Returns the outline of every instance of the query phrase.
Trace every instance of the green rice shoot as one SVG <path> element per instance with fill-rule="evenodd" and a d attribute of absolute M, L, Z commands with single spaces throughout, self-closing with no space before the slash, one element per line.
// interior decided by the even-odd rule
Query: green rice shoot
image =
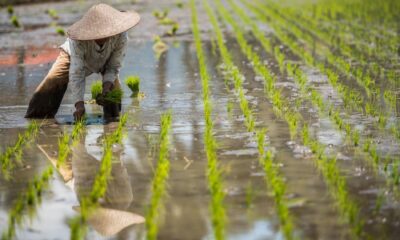
<path fill-rule="evenodd" d="M 134 94 L 138 92 L 139 92 L 140 78 L 139 76 L 128 76 L 125 81 L 125 83 L 129 88 L 132 92 Z"/>

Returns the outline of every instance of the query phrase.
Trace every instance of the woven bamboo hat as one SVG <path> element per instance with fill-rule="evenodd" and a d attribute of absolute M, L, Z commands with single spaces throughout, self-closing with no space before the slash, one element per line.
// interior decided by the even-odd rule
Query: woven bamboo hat
<path fill-rule="evenodd" d="M 122 12 L 106 4 L 98 4 L 91 7 L 85 15 L 78 21 L 68 28 L 67 33 L 69 38 L 75 40 L 93 40 L 105 38 L 113 36 L 126 31 L 135 26 L 140 20 L 140 15 L 134 11 Z"/>

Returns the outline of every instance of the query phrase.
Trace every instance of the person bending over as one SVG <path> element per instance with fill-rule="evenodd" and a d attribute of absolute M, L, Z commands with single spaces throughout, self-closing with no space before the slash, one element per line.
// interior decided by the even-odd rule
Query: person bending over
<path fill-rule="evenodd" d="M 60 47 L 61 49 L 58 57 L 45 78 L 36 89 L 30 101 L 25 118 L 54 118 L 58 110 L 68 85 L 70 85 L 75 106 L 74 118 L 77 120 L 81 119 L 85 113 L 84 101 L 85 83 L 85 78 L 93 73 L 100 73 L 102 76 L 102 92 L 103 100 L 105 95 L 114 89 L 120 88 L 119 73 L 126 50 L 128 36 L 127 31 L 136 25 L 140 20 L 139 14 L 134 11 L 124 12 L 119 11 L 106 4 L 98 4 L 91 7 L 85 15 L 78 21 L 71 26 L 67 31 L 68 38 Z M 120 103 L 98 100 L 98 104 L 103 105 L 104 118 L 109 118 L 118 117 L 121 107 Z"/>

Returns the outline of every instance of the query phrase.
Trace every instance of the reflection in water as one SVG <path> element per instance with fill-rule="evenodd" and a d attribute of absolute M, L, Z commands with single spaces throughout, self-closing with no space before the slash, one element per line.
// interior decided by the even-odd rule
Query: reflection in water
<path fill-rule="evenodd" d="M 111 236 L 117 234 L 124 229 L 134 224 L 143 223 L 145 219 L 139 215 L 127 211 L 133 200 L 133 194 L 127 171 L 120 159 L 123 149 L 113 150 L 113 160 L 111 174 L 107 183 L 107 189 L 105 195 L 101 200 L 98 207 L 89 215 L 88 222 L 91 227 L 102 236 Z M 71 166 L 69 170 L 72 177 L 66 184 L 75 192 L 79 200 L 81 200 L 90 194 L 97 174 L 100 168 L 101 162 L 88 152 L 86 145 L 86 134 L 79 139 L 79 140 L 72 148 L 72 158 L 67 166 Z M 104 132 L 110 131 L 107 125 L 105 126 Z M 73 207 L 77 212 L 81 209 L 77 206 Z M 102 135 L 98 140 L 99 143 L 103 137 Z M 65 170 L 60 172 L 69 173 Z"/>

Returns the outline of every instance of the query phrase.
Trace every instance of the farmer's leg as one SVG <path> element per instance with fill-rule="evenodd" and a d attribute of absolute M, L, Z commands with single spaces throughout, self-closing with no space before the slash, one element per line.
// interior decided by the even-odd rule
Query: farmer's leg
<path fill-rule="evenodd" d="M 65 92 L 67 88 L 69 80 L 69 75 L 70 57 L 65 51 L 61 50 L 59 55 L 52 67 L 44 79 L 36 89 L 29 103 L 28 109 L 25 118 L 53 118 L 56 114 L 63 98 Z"/>
<path fill-rule="evenodd" d="M 121 103 L 116 103 L 106 102 L 105 104 L 104 102 L 103 110 L 104 118 L 114 118 L 118 117 L 121 110 Z M 112 90 L 117 89 L 121 89 L 121 87 L 119 79 L 117 79 L 119 78 L 115 79 Z"/>

